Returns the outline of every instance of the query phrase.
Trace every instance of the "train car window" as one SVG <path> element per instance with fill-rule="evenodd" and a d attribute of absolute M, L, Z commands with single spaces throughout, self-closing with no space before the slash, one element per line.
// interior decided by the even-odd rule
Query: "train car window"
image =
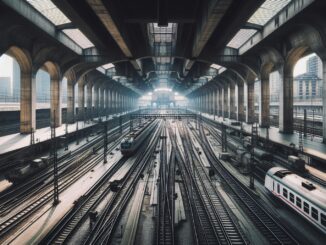
<path fill-rule="evenodd" d="M 326 214 L 325 216 L 322 212 L 321 214 L 321 224 L 326 227 Z"/>
<path fill-rule="evenodd" d="M 287 189 L 283 188 L 283 196 L 286 198 L 288 198 L 288 193 Z"/>
<path fill-rule="evenodd" d="M 290 198 L 290 200 L 293 204 L 294 202 L 294 197 L 293 193 L 291 193 L 289 194 Z"/>
<path fill-rule="evenodd" d="M 277 184 L 277 192 L 280 193 L 280 186 L 281 185 Z"/>
<path fill-rule="evenodd" d="M 318 210 L 316 208 L 312 207 L 311 208 L 311 213 L 312 217 L 316 220 L 318 220 L 318 215 L 319 217 L 318 213 Z"/>
<path fill-rule="evenodd" d="M 298 197 L 296 197 L 296 203 L 297 207 L 302 208 L 302 203 L 300 198 Z"/>
<path fill-rule="evenodd" d="M 308 215 L 309 213 L 309 204 L 305 202 L 303 202 L 304 206 L 303 204 L 304 208 L 304 213 L 305 211 Z"/>

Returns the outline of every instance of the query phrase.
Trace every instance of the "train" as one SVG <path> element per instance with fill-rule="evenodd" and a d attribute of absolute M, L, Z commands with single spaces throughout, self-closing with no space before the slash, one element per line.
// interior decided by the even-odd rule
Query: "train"
<path fill-rule="evenodd" d="M 44 169 L 48 166 L 51 165 L 51 160 L 52 158 L 48 156 L 43 156 L 45 157 L 38 158 L 28 162 L 23 165 L 25 166 L 18 167 L 11 170 L 5 173 L 4 176 L 8 181 L 14 183 L 18 183 L 23 181 L 27 178 L 35 174 Z M 58 157 L 58 161 L 59 161 L 71 155 L 71 151 L 68 151 Z"/>
<path fill-rule="evenodd" d="M 134 154 L 141 144 L 153 130 L 157 124 L 152 121 L 154 120 L 149 120 L 140 126 L 134 129 L 121 141 L 120 148 L 122 155 L 126 156 L 130 156 Z"/>
<path fill-rule="evenodd" d="M 323 233 L 326 234 L 326 189 L 318 185 L 316 185 L 297 175 L 287 169 L 279 167 L 272 167 L 267 173 L 265 177 L 265 181 L 264 185 L 268 192 L 280 200 L 299 214 L 306 220 L 313 225 Z"/>

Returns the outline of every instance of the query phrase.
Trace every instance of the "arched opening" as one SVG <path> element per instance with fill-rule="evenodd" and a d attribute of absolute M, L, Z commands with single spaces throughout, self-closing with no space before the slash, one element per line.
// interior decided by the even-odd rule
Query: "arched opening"
<path fill-rule="evenodd" d="M 282 74 L 277 70 L 272 72 L 269 75 L 270 103 L 270 126 L 279 127 L 279 109 L 280 91 L 281 84 L 280 82 L 282 78 Z"/>
<path fill-rule="evenodd" d="M 256 77 L 254 84 L 254 117 L 253 122 L 254 122 L 258 123 L 259 121 L 260 103 L 259 104 L 261 97 L 260 99 L 261 93 L 261 80 L 260 80 L 257 78 Z"/>
<path fill-rule="evenodd" d="M 62 80 L 62 90 L 61 88 L 62 94 L 61 98 L 62 108 L 62 122 L 65 123 L 67 122 L 67 99 L 68 101 L 67 93 L 68 85 L 68 81 L 67 77 L 64 77 Z"/>
<path fill-rule="evenodd" d="M 37 71 L 36 76 L 36 126 L 37 130 L 38 128 L 49 127 L 50 125 L 50 110 L 51 90 L 50 85 L 51 79 L 50 74 L 44 69 L 46 68 L 41 68 Z"/>
<path fill-rule="evenodd" d="M 318 55 L 313 53 L 303 57 L 296 62 L 293 71 L 293 125 L 293 130 L 301 132 L 312 137 L 317 136 L 323 137 L 323 122 L 322 118 L 323 112 L 322 89 L 323 83 L 323 68 L 322 61 Z"/>
<path fill-rule="evenodd" d="M 8 54 L 4 54 L 0 56 L 0 135 L 7 135 L 11 133 L 15 133 L 19 132 L 20 122 L 20 101 L 21 79 L 21 71 L 20 66 L 15 58 Z M 6 113 L 6 115 L 3 114 Z"/>
<path fill-rule="evenodd" d="M 62 113 L 61 106 L 61 97 L 62 93 L 61 88 L 62 81 L 61 79 L 59 67 L 54 63 L 50 61 L 46 61 L 44 65 L 39 68 L 36 74 L 36 97 L 37 105 L 36 105 L 38 109 L 36 113 L 36 117 L 37 123 L 36 128 L 48 127 L 49 126 L 57 127 L 61 125 L 61 119 Z"/>
<path fill-rule="evenodd" d="M 77 120 L 79 120 L 78 113 L 78 108 L 79 110 L 78 105 L 78 91 L 79 91 L 78 87 L 78 83 L 75 83 L 74 88 L 74 95 L 75 95 L 74 99 L 74 103 L 75 107 L 74 105 L 75 110 L 75 114 L 77 118 Z"/>

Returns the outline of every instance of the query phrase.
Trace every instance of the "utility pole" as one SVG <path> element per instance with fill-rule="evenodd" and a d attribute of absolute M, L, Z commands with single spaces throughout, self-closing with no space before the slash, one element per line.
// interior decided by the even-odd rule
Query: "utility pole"
<path fill-rule="evenodd" d="M 257 123 L 253 123 L 252 127 L 251 144 L 251 151 L 250 168 L 250 188 L 252 189 L 256 188 L 254 186 L 254 173 L 255 169 L 254 156 L 254 150 L 257 142 L 258 132 L 258 127 Z"/>
<path fill-rule="evenodd" d="M 65 151 L 67 151 L 69 146 L 68 145 L 68 124 L 66 120 L 65 127 Z"/>
<path fill-rule="evenodd" d="M 77 120 L 76 121 L 76 145 L 79 145 L 79 134 L 78 121 L 79 117 L 78 116 L 78 112 L 77 110 L 76 116 Z"/>
<path fill-rule="evenodd" d="M 54 193 L 53 198 L 54 196 L 53 204 L 54 206 L 58 204 L 60 202 L 59 197 L 58 175 L 58 168 L 57 163 L 58 165 L 57 158 L 57 144 L 55 124 L 56 124 L 55 115 L 55 111 L 54 109 L 53 116 L 53 121 L 51 127 L 51 139 L 52 143 L 51 148 L 51 152 L 50 159 L 52 159 L 53 167 L 53 171 L 54 189 Z"/>
<path fill-rule="evenodd" d="M 30 145 L 34 145 L 35 143 L 35 132 L 34 128 L 31 128 L 31 134 Z"/>
<path fill-rule="evenodd" d="M 107 149 L 108 139 L 107 130 L 108 126 L 107 128 L 107 124 L 105 121 L 104 126 L 104 151 L 103 153 L 104 163 L 107 163 Z"/>
<path fill-rule="evenodd" d="M 120 133 L 121 135 L 123 130 L 122 129 L 122 117 L 123 116 L 119 115 L 119 125 Z"/>
<path fill-rule="evenodd" d="M 226 128 L 224 124 L 224 123 L 221 124 L 222 134 L 222 152 L 227 152 L 227 139 Z"/>

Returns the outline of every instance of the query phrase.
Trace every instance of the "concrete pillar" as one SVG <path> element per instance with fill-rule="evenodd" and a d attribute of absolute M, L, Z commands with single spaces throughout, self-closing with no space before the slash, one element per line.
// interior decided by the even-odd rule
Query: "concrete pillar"
<path fill-rule="evenodd" d="M 51 78 L 50 87 L 50 93 L 51 91 L 50 98 L 50 107 L 51 123 L 54 127 L 58 127 L 61 126 L 61 115 L 62 117 L 61 108 L 61 79 L 59 78 Z M 55 124 L 53 124 L 54 122 L 55 120 Z"/>
<path fill-rule="evenodd" d="M 83 78 L 78 80 L 78 114 L 79 120 L 84 120 L 85 116 L 85 89 L 84 91 L 85 82 Z"/>
<path fill-rule="evenodd" d="M 75 102 L 74 104 L 75 98 L 74 81 L 70 80 L 68 80 L 67 83 L 67 122 L 70 123 L 74 123 L 75 117 Z"/>
<path fill-rule="evenodd" d="M 323 142 L 326 143 L 326 60 L 324 60 L 322 61 L 323 65 L 323 79 L 322 92 L 322 96 L 323 114 L 323 132 Z"/>
<path fill-rule="evenodd" d="M 95 117 L 98 117 L 99 115 L 99 87 L 98 85 L 94 85 L 94 110 L 95 114 L 94 112 Z"/>
<path fill-rule="evenodd" d="M 92 93 L 92 85 L 89 83 L 88 82 L 87 89 L 87 111 L 88 119 L 91 119 L 92 117 L 92 102 L 93 98 Z"/>
<path fill-rule="evenodd" d="M 251 83 L 245 83 L 244 85 L 246 94 L 245 98 L 246 98 L 245 102 L 246 108 L 246 122 L 249 123 L 253 123 L 254 121 L 254 82 L 249 82 Z"/>
<path fill-rule="evenodd" d="M 216 103 L 216 114 L 218 118 L 219 115 L 219 108 L 220 110 L 219 105 L 219 89 L 217 86 L 216 91 L 216 101 L 215 99 Z"/>
<path fill-rule="evenodd" d="M 279 112 L 279 128 L 280 132 L 287 133 L 293 133 L 293 74 L 291 74 L 292 71 L 287 72 L 283 72 L 283 68 L 278 71 L 284 76 L 280 75 L 280 91 Z"/>
<path fill-rule="evenodd" d="M 99 115 L 103 116 L 104 114 L 104 88 L 102 85 L 99 90 L 100 90 L 100 110 Z"/>
<path fill-rule="evenodd" d="M 219 88 L 219 116 L 224 117 L 224 99 L 223 88 Z"/>
<path fill-rule="evenodd" d="M 237 116 L 237 120 L 239 121 L 243 121 L 244 119 L 244 84 L 242 83 L 238 83 L 240 84 L 237 84 Z"/>
<path fill-rule="evenodd" d="M 229 84 L 229 105 L 230 103 L 229 110 L 229 115 L 231 119 L 236 119 L 236 115 L 235 115 L 236 110 L 235 105 L 235 85 L 233 84 Z"/>
<path fill-rule="evenodd" d="M 224 102 L 223 100 L 224 117 L 229 118 L 229 86 L 224 86 L 223 88 Z"/>
<path fill-rule="evenodd" d="M 259 99 L 259 123 L 261 127 L 268 127 L 270 123 L 269 124 L 270 119 L 269 117 L 270 111 L 270 107 L 269 109 L 270 103 L 270 95 L 269 82 L 269 78 L 267 77 L 261 80 L 261 87 Z"/>
<path fill-rule="evenodd" d="M 36 74 L 34 74 L 30 71 L 25 73 L 21 72 L 20 105 L 20 133 L 31 133 L 31 129 L 36 130 L 36 77 L 35 79 Z"/>
<path fill-rule="evenodd" d="M 109 115 L 109 90 L 107 87 L 105 90 L 105 96 L 106 94 L 105 99 L 105 114 L 108 115 Z"/>

